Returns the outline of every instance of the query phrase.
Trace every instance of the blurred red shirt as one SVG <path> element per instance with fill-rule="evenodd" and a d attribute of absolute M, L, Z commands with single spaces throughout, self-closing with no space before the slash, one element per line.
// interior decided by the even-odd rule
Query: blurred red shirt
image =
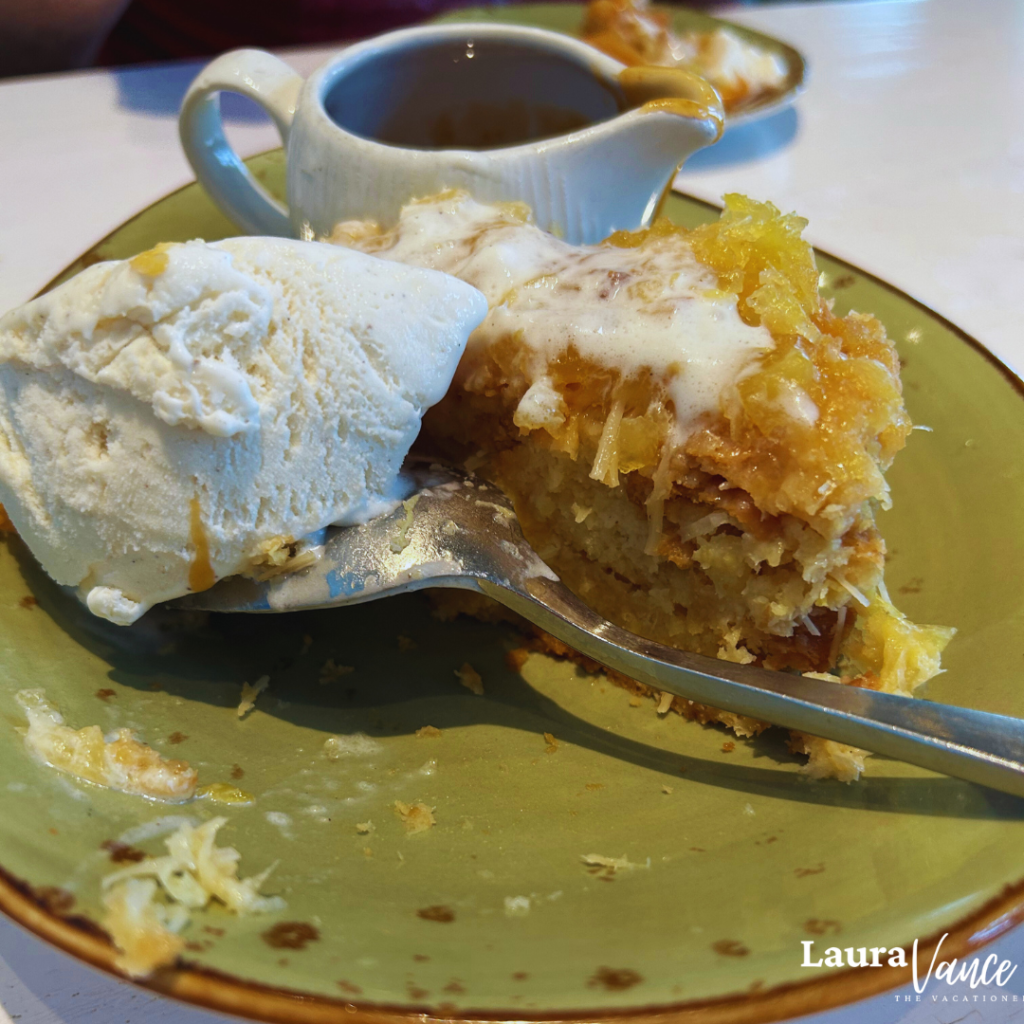
<path fill-rule="evenodd" d="M 206 56 L 241 46 L 277 48 L 325 43 L 368 36 L 429 18 L 445 10 L 470 5 L 473 0 L 277 0 L 134 0 L 111 32 L 100 53 L 98 63 L 110 65 Z"/>

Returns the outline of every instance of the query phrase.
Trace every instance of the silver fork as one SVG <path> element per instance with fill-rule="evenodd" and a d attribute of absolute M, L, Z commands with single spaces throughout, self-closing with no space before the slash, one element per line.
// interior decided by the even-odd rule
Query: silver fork
<path fill-rule="evenodd" d="M 209 590 L 172 602 L 175 607 L 224 612 L 287 612 L 360 603 L 429 587 L 467 589 L 493 598 L 593 660 L 651 686 L 689 700 L 864 749 L 1024 797 L 1024 720 L 873 691 L 679 651 L 643 638 L 604 620 L 565 587 L 525 540 L 509 499 L 497 488 L 450 466 L 410 460 L 405 468 L 413 489 L 411 497 L 391 512 L 360 526 L 329 530 L 322 555 L 314 565 L 258 583 L 243 577 L 225 579 Z"/>

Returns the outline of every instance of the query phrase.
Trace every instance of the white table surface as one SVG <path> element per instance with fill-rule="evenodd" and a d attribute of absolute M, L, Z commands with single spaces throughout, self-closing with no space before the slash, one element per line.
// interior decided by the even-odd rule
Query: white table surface
<path fill-rule="evenodd" d="M 808 240 L 902 288 L 976 337 L 1016 370 L 1024 373 L 1024 321 L 1017 310 L 1024 295 L 1024 3 L 1019 0 L 885 0 L 855 3 L 814 3 L 727 9 L 728 16 L 784 39 L 802 50 L 811 62 L 811 85 L 794 109 L 730 133 L 717 147 L 692 157 L 679 177 L 682 189 L 716 201 L 726 191 L 742 191 L 808 217 Z M 177 145 L 176 107 L 198 64 L 179 64 L 111 72 L 89 72 L 0 82 L 0 311 L 24 301 L 65 265 L 128 217 L 194 177 Z M 0 1004 L 21 1024 L 72 1024 L 80 1021 L 206 1024 L 225 1019 L 173 1003 L 84 968 L 0 918 Z M 804 1020 L 818 1024 L 872 1024 L 1024 1021 L 1024 1003 L 985 1003 L 978 988 L 974 1002 L 908 1003 L 891 994 Z M 274 129 L 238 104 L 228 133 L 244 155 L 278 144 Z M 1013 930 L 996 943 L 994 950 L 1024 968 L 1024 929 Z M 287 52 L 286 59 L 304 75 L 324 60 L 330 49 Z"/>

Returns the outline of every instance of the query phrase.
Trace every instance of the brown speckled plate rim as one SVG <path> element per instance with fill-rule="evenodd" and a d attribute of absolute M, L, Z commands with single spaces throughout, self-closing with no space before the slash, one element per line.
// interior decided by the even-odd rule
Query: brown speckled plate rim
<path fill-rule="evenodd" d="M 400 1024 L 449 1022 L 453 1024 L 543 1022 L 554 1024 L 684 1024 L 766 1024 L 863 1000 L 911 981 L 911 968 L 884 967 L 879 970 L 848 968 L 822 978 L 710 999 L 621 1009 L 537 1014 L 518 1011 L 475 1011 L 470 1007 L 450 1016 L 422 1007 L 352 1002 L 267 986 L 181 961 L 177 967 L 163 969 L 136 985 L 205 1009 L 231 1013 L 271 1024 L 328 1024 L 342 1019 L 353 1024 Z M 75 915 L 62 916 L 48 908 L 46 897 L 0 868 L 0 910 L 38 937 L 91 966 L 124 980 L 124 976 L 114 967 L 115 948 L 105 934 L 91 920 Z M 930 962 L 941 941 L 945 956 L 962 959 L 1024 920 L 1024 881 L 1005 888 L 1002 894 L 950 928 L 918 941 L 919 961 Z"/>
<path fill-rule="evenodd" d="M 433 1021 L 472 1024 L 476 1022 L 552 1022 L 558 1024 L 614 1024 L 623 1020 L 636 1024 L 768 1024 L 852 1003 L 909 983 L 912 968 L 846 969 L 809 980 L 709 999 L 618 1009 L 534 1014 L 517 1009 L 490 1011 L 463 1009 L 450 1016 L 423 1007 L 355 1002 L 262 985 L 180 960 L 178 967 L 162 969 L 145 980 L 127 979 L 114 965 L 115 951 L 109 937 L 92 920 L 70 912 L 60 913 L 48 905 L 47 894 L 0 867 L 0 911 L 31 933 L 82 962 L 150 990 L 199 1007 L 276 1024 L 326 1024 L 343 1020 L 352 1024 L 408 1024 Z M 970 915 L 919 941 L 918 959 L 929 962 L 942 941 L 945 956 L 961 959 L 1024 921 L 1024 879 L 1020 879 Z M 1024 400 L 1024 380 L 973 337 L 930 308 L 878 277 L 815 247 L 820 254 L 876 284 L 943 325 L 998 370 Z M 162 197 L 116 227 L 47 283 L 38 294 L 48 291 L 71 272 L 97 262 L 96 252 L 116 234 L 171 197 L 196 186 L 192 182 Z M 717 212 L 722 207 L 680 192 L 680 197 Z"/>

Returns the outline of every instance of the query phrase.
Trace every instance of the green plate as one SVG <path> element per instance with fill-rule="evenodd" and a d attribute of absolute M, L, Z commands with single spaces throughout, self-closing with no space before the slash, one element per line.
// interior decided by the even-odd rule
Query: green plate
<path fill-rule="evenodd" d="M 858 784 L 807 781 L 776 732 L 732 747 L 729 734 L 631 705 L 627 693 L 566 663 L 532 655 L 521 676 L 505 663 L 520 638 L 509 628 L 468 621 L 438 622 L 421 594 L 340 610 L 270 618 L 226 616 L 195 623 L 158 610 L 127 630 L 93 618 L 41 573 L 17 539 L 0 546 L 2 641 L 0 652 L 0 905 L 39 933 L 93 962 L 109 966 L 111 952 L 97 932 L 100 878 L 113 867 L 100 845 L 169 813 L 206 819 L 224 808 L 203 802 L 176 809 L 76 784 L 26 756 L 15 692 L 43 686 L 73 725 L 130 726 L 157 749 L 198 766 L 201 782 L 237 781 L 257 797 L 255 806 L 228 810 L 221 841 L 238 846 L 245 875 L 280 861 L 267 888 L 289 901 L 281 916 L 237 918 L 216 910 L 197 914 L 188 931 L 187 965 L 152 979 L 153 986 L 199 1002 L 271 1020 L 329 1021 L 346 1002 L 356 1021 L 378 1022 L 415 1013 L 460 1018 L 599 1020 L 627 1010 L 643 1019 L 659 1008 L 697 1020 L 767 1020 L 855 998 L 906 979 L 896 970 L 812 971 L 801 967 L 801 942 L 886 948 L 951 932 L 942 951 L 962 953 L 1016 921 L 1024 876 L 1024 801 L 876 757 Z M 836 308 L 876 311 L 901 349 L 910 411 L 930 432 L 915 432 L 891 473 L 895 508 L 881 523 L 892 548 L 889 589 L 914 620 L 958 626 L 942 675 L 929 688 L 937 700 L 1024 717 L 1019 667 L 1024 634 L 1024 579 L 1024 463 L 1024 407 L 1019 381 L 952 326 L 883 283 L 822 254 L 818 261 Z M 166 198 L 117 230 L 66 272 L 102 259 L 125 258 L 160 241 L 228 236 L 232 227 L 195 184 Z M 427 802 L 438 822 L 429 832 L 407 836 L 394 810 L 395 800 Z M 366 754 L 332 762 L 321 754 L 326 737 L 354 732 L 371 737 Z M 315 937 L 299 948 L 276 948 L 264 933 L 280 921 L 304 923 Z M 246 720 L 236 716 L 241 684 L 267 673 L 272 683 Z M 257 175 L 279 193 L 284 157 L 277 151 L 250 161 Z M 667 211 L 692 225 L 715 214 L 698 200 L 671 197 Z M 607 877 L 581 862 L 586 854 L 626 858 L 639 867 Z M 454 674 L 467 661 L 481 673 L 486 694 L 470 694 Z M 355 671 L 322 683 L 328 658 Z M 136 845 L 156 854 L 162 843 L 153 837 Z M 442 730 L 438 738 L 416 736 L 425 724 Z"/>
<path fill-rule="evenodd" d="M 785 42 L 752 29 L 687 8 L 674 6 L 664 10 L 670 14 L 673 29 L 678 33 L 712 31 L 718 28 L 727 28 L 736 35 L 762 50 L 775 55 L 781 62 L 787 74 L 780 88 L 757 97 L 733 110 L 728 116 L 727 127 L 739 125 L 779 112 L 789 106 L 805 87 L 808 71 L 806 61 L 800 52 Z M 446 22 L 492 22 L 530 25 L 576 36 L 583 21 L 584 5 L 577 3 L 543 3 L 517 4 L 464 8 L 435 20 Z"/>

